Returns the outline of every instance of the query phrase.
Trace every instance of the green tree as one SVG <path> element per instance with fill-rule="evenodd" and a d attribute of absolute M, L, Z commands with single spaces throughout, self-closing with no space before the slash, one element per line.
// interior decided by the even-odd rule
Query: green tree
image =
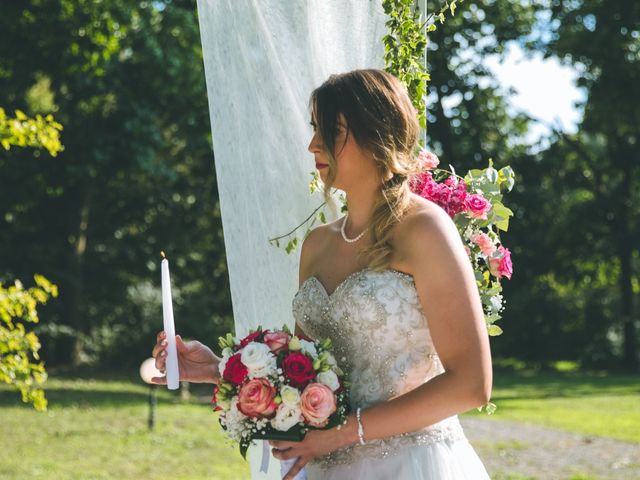
<path fill-rule="evenodd" d="M 28 332 L 25 325 L 29 323 L 39 323 L 37 305 L 46 303 L 49 298 L 57 296 L 57 287 L 40 275 L 34 275 L 36 286 L 25 290 L 21 282 L 15 281 L 14 285 L 6 287 L 0 282 L 0 381 L 8 384 L 20 391 L 24 402 L 33 404 L 34 408 L 39 411 L 47 410 L 47 402 L 42 389 L 37 386 L 46 382 L 47 376 L 43 362 L 34 363 L 40 359 L 38 352 L 40 348 L 40 343 L 36 334 L 32 331 Z"/>
<path fill-rule="evenodd" d="M 211 141 L 195 1 L 139 2 L 87 2 L 71 0 L 43 3 L 35 0 L 6 2 L 0 21 L 0 28 L 16 42 L 0 44 L 0 88 L 9 107 L 33 114 L 54 112 L 65 128 L 65 150 L 55 159 L 33 159 L 34 153 L 13 150 L 0 158 L 0 261 L 15 278 L 37 268 L 60 287 L 60 299 L 46 309 L 48 321 L 39 331 L 43 344 L 43 356 L 50 362 L 134 364 L 149 354 L 156 331 L 161 328 L 159 281 L 159 251 L 166 251 L 172 263 L 177 325 L 182 335 L 215 338 L 232 323 Z"/>
<path fill-rule="evenodd" d="M 548 259 L 537 258 L 545 269 L 539 278 L 539 286 L 552 295 L 553 303 L 561 306 L 559 319 L 582 350 L 580 355 L 586 361 L 603 365 L 618 359 L 625 368 L 637 370 L 639 364 L 638 339 L 638 308 L 640 257 L 637 239 L 640 232 L 640 107 L 640 7 L 637 3 L 606 0 L 582 0 L 574 2 L 553 0 L 541 23 L 544 27 L 528 44 L 529 48 L 554 56 L 575 67 L 579 74 L 577 84 L 586 94 L 581 107 L 585 114 L 575 135 L 555 130 L 552 147 L 540 154 L 536 189 L 540 192 L 535 209 L 545 211 L 546 215 L 531 222 L 529 232 L 544 231 L 552 241 L 542 241 Z M 560 336 L 570 348 L 571 336 Z M 535 189 L 530 181 L 529 200 Z"/>
<path fill-rule="evenodd" d="M 40 341 L 33 331 L 27 332 L 26 324 L 39 323 L 37 305 L 46 303 L 49 298 L 57 296 L 57 287 L 40 275 L 34 275 L 36 286 L 25 290 L 20 281 L 15 281 L 13 286 L 5 287 L 0 280 L 0 381 L 9 384 L 21 392 L 22 400 L 33 405 L 36 410 L 46 410 L 47 402 L 42 389 L 37 387 L 45 382 L 47 377 L 43 362 L 35 363 L 39 358 Z M 26 116 L 23 112 L 18 110 L 14 118 L 7 116 L 3 108 L 0 108 L 0 142 L 5 150 L 15 147 L 30 147 L 46 149 L 50 155 L 55 156 L 62 150 L 59 134 L 63 127 L 49 115 L 45 118 L 39 115 L 34 119 Z"/>

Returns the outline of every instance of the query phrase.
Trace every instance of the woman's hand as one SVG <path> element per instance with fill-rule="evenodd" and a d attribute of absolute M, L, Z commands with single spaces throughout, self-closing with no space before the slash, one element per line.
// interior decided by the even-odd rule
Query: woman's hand
<path fill-rule="evenodd" d="M 181 339 L 180 335 L 176 335 L 176 345 L 180 380 L 195 383 L 218 383 L 220 379 L 220 375 L 218 369 L 220 358 L 216 357 L 210 348 L 198 341 L 194 340 L 185 342 Z M 162 330 L 157 336 L 157 342 L 152 351 L 152 355 L 155 359 L 155 365 L 157 369 L 164 373 L 166 365 L 167 345 L 166 333 Z M 166 377 L 154 377 L 150 380 L 156 384 L 167 384 Z"/>
<path fill-rule="evenodd" d="M 293 480 L 295 477 L 309 461 L 317 457 L 325 455 L 335 450 L 348 446 L 357 442 L 357 430 L 355 416 L 350 414 L 347 421 L 347 424 L 342 426 L 340 430 L 336 427 L 326 430 L 309 430 L 302 441 L 298 442 L 290 441 L 278 441 L 272 440 L 268 442 L 273 447 L 272 452 L 274 457 L 280 460 L 285 460 L 300 457 L 282 480 Z"/>

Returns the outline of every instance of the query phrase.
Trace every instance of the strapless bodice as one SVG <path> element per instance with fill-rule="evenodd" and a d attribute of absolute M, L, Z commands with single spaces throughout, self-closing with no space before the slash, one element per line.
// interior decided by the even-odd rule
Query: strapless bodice
<path fill-rule="evenodd" d="M 412 276 L 394 269 L 376 271 L 366 268 L 348 275 L 330 295 L 315 276 L 309 277 L 295 294 L 292 304 L 294 318 L 305 333 L 315 339 L 331 338 L 333 345 L 333 352 L 340 366 L 348 372 L 351 383 L 349 395 L 352 408 L 363 408 L 392 399 L 415 388 L 444 371 L 434 346 Z M 395 448 L 408 444 L 425 443 L 464 436 L 457 417 L 453 416 L 419 431 L 379 440 L 363 446 L 359 445 L 336 451 L 323 459 L 329 465 L 340 461 L 347 463 L 359 455 L 386 455 Z"/>

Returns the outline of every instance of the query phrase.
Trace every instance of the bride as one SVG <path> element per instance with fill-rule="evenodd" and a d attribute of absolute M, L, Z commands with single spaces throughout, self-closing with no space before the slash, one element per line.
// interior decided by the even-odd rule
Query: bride
<path fill-rule="evenodd" d="M 310 430 L 302 442 L 270 441 L 276 459 L 298 459 L 284 479 L 290 480 L 304 468 L 309 480 L 368 479 L 430 480 L 489 479 L 485 468 L 461 428 L 457 414 L 488 403 L 492 385 L 491 356 L 484 316 L 472 267 L 455 224 L 441 207 L 409 191 L 409 179 L 422 170 L 416 152 L 419 130 L 416 113 L 405 88 L 391 73 L 367 68 L 332 76 L 311 94 L 311 122 L 314 132 L 309 147 L 324 185 L 326 200 L 332 187 L 345 191 L 348 211 L 341 219 L 315 228 L 303 242 L 300 255 L 299 288 L 292 301 L 296 334 L 332 339 L 336 356 L 351 376 L 350 400 L 353 412 L 344 425 L 328 430 Z M 199 341 L 184 342 L 176 337 L 181 378 L 189 381 L 218 382 L 218 357 Z M 153 352 L 158 370 L 165 366 L 166 342 L 164 332 L 159 333 Z M 164 377 L 155 377 L 155 383 L 164 383 Z"/>

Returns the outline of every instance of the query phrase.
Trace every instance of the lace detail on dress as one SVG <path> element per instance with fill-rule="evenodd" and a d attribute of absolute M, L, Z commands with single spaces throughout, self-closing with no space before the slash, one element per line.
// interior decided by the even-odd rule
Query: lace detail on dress
<path fill-rule="evenodd" d="M 335 356 L 349 374 L 351 382 L 350 401 L 352 408 L 365 408 L 388 400 L 411 390 L 444 371 L 433 344 L 412 276 L 393 269 L 377 271 L 366 268 L 348 275 L 330 295 L 315 276 L 308 278 L 294 296 L 292 303 L 294 317 L 305 333 L 314 338 L 331 338 Z M 358 445 L 335 451 L 312 462 L 328 466 L 337 462 L 348 463 L 362 456 L 385 456 L 403 446 L 464 437 L 456 415 L 424 429 L 372 442 L 364 446 Z"/>

